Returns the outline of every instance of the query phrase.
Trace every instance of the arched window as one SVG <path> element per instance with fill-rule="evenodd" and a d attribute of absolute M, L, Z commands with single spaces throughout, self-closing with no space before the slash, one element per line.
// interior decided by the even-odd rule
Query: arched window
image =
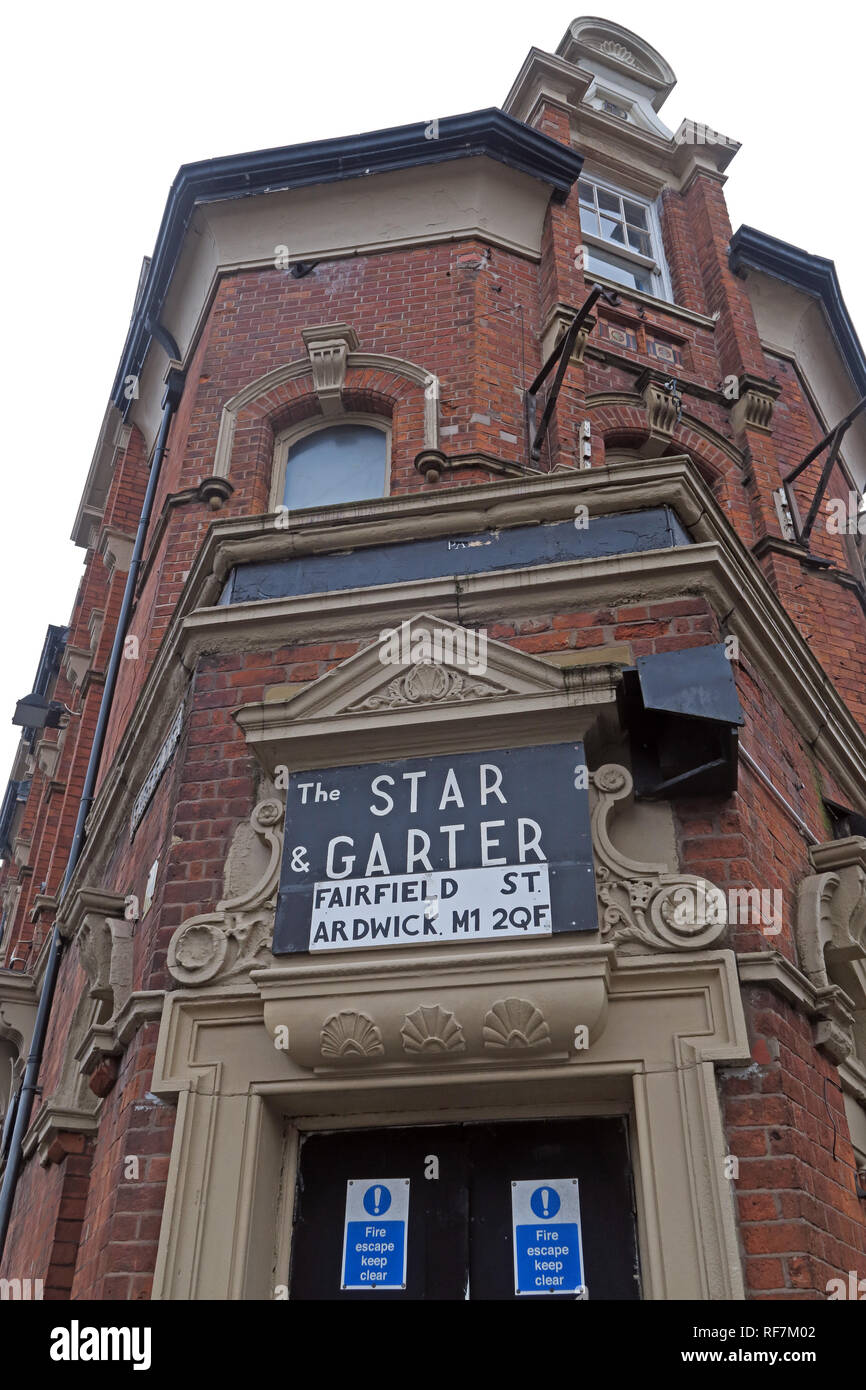
<path fill-rule="evenodd" d="M 355 416 L 322 425 L 296 427 L 280 439 L 277 446 L 272 508 L 283 507 L 294 510 L 356 502 L 382 496 L 388 492 L 389 456 L 389 433 L 387 425 L 367 416 Z"/>

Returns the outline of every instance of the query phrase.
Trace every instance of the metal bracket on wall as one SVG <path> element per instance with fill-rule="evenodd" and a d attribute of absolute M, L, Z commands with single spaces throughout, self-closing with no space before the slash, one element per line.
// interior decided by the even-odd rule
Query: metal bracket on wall
<path fill-rule="evenodd" d="M 866 395 L 855 406 L 807 455 L 783 480 L 782 487 L 787 502 L 794 539 L 808 547 L 809 539 L 845 434 L 852 423 L 866 407 Z M 805 522 L 801 523 L 796 500 L 791 486 L 795 480 L 829 445 L 829 451 L 812 501 Z"/>
<path fill-rule="evenodd" d="M 541 454 L 541 447 L 554 411 L 565 374 L 580 330 L 598 299 L 603 298 L 611 307 L 621 303 L 620 295 L 595 283 L 589 295 L 560 339 L 525 394 L 525 404 L 528 436 L 531 440 L 530 455 L 532 461 L 537 462 Z M 559 365 L 539 425 L 535 428 L 535 416 L 537 393 L 558 361 Z"/>

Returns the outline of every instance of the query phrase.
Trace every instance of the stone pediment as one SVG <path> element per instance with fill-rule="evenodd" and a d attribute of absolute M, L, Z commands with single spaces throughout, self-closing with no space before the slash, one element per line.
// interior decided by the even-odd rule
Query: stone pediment
<path fill-rule="evenodd" d="M 394 628 L 384 629 L 377 640 L 290 697 L 245 706 L 234 713 L 249 743 L 254 746 L 270 776 L 278 764 L 297 769 L 334 765 L 351 760 L 353 739 L 367 758 L 386 752 L 391 757 L 473 746 L 505 746 L 514 741 L 526 745 L 540 740 L 581 738 L 603 706 L 613 707 L 621 666 L 612 663 L 560 666 L 514 649 L 487 636 L 486 631 L 462 627 L 429 613 L 421 613 Z"/>

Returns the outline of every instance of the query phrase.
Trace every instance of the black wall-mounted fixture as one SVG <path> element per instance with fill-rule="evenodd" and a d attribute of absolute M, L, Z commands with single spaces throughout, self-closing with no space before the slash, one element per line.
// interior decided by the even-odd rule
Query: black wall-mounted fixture
<path fill-rule="evenodd" d="M 839 839 L 848 838 L 852 836 L 866 836 L 866 816 L 825 797 L 824 804 L 829 814 L 833 830 L 833 839 Z"/>
<path fill-rule="evenodd" d="M 49 700 L 38 692 L 34 692 L 16 703 L 15 711 L 12 717 L 12 724 L 29 729 L 54 728 L 59 727 L 63 715 L 69 712 L 63 702 Z"/>
<path fill-rule="evenodd" d="M 635 796 L 647 800 L 677 796 L 729 796 L 736 790 L 738 765 L 738 727 L 745 722 L 736 691 L 731 663 L 724 643 L 650 655 L 639 658 L 635 667 L 624 670 L 618 700 L 621 720 L 629 735 Z"/>
<path fill-rule="evenodd" d="M 863 396 L 854 407 L 806 456 L 783 480 L 782 485 L 788 505 L 792 525 L 797 541 L 807 546 L 813 528 L 846 432 L 854 421 L 866 407 L 866 396 Z M 795 480 L 829 445 L 829 450 L 805 522 L 800 522 L 798 509 L 792 486 Z"/>
<path fill-rule="evenodd" d="M 618 305 L 621 301 L 616 292 L 594 284 L 589 295 L 563 334 L 525 394 L 525 404 L 528 435 L 531 441 L 530 450 L 531 461 L 536 462 L 540 458 L 542 444 L 555 408 L 561 387 L 579 331 L 599 298 L 612 305 Z M 558 361 L 559 365 L 555 379 L 547 399 L 542 417 L 536 428 L 535 417 L 537 393 Z"/>

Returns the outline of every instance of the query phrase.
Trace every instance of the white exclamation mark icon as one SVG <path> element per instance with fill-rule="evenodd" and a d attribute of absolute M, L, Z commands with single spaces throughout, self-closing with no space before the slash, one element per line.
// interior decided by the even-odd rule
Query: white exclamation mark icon
<path fill-rule="evenodd" d="M 381 1187 L 376 1186 L 374 1190 L 374 1214 L 378 1214 L 381 1198 Z"/>
<path fill-rule="evenodd" d="M 546 1219 L 549 1214 L 549 1193 L 548 1189 L 544 1188 L 541 1193 L 543 1209 L 543 1215 Z"/>

